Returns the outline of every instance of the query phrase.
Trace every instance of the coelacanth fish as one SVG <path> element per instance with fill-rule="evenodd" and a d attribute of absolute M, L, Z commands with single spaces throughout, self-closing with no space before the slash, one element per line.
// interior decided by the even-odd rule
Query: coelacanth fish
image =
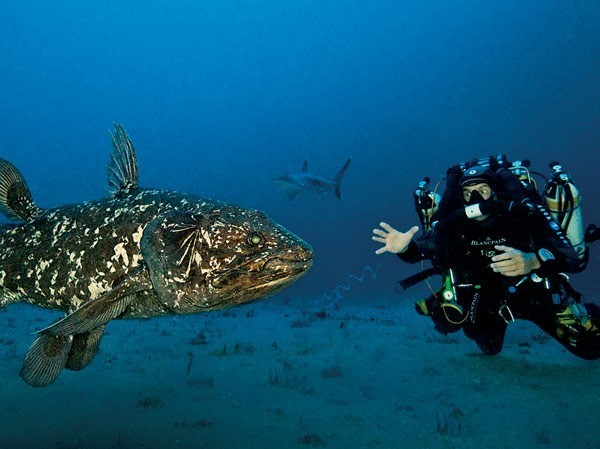
<path fill-rule="evenodd" d="M 245 303 L 274 294 L 302 276 L 312 265 L 312 248 L 304 241 L 270 219 L 263 212 L 165 190 L 143 189 L 139 187 L 136 155 L 130 139 L 122 125 L 116 124 L 112 137 L 113 149 L 107 171 L 112 194 L 104 199 L 44 210 L 36 205 L 20 172 L 8 161 L 0 159 L 0 209 L 7 217 L 23 223 L 0 225 L 0 308 L 21 301 L 34 305 L 66 312 L 66 316 L 40 332 L 27 352 L 20 374 L 24 381 L 33 386 L 45 386 L 55 381 L 63 369 L 81 370 L 91 362 L 97 352 L 103 331 L 110 320 L 120 318 L 141 318 L 211 311 Z"/>

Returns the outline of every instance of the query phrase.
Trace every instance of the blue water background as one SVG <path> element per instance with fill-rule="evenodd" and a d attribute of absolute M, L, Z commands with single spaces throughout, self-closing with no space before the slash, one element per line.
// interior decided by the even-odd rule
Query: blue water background
<path fill-rule="evenodd" d="M 312 1 L 43 1 L 4 2 L 0 19 L 0 86 L 0 153 L 21 168 L 39 205 L 47 207 L 101 197 L 105 192 L 105 168 L 110 147 L 108 131 L 115 120 L 125 124 L 137 148 L 142 185 L 179 190 L 261 209 L 311 243 L 316 250 L 315 268 L 287 294 L 319 295 L 345 279 L 347 275 L 381 263 L 376 291 L 392 293 L 394 280 L 415 270 L 393 260 L 375 257 L 370 232 L 383 219 L 403 229 L 417 223 L 411 196 L 415 184 L 425 175 L 437 180 L 453 162 L 503 152 L 513 159 L 531 159 L 535 168 L 547 174 L 550 160 L 559 160 L 574 177 L 583 194 L 585 222 L 599 221 L 597 169 L 600 164 L 600 3 L 593 1 Z M 305 158 L 315 173 L 332 178 L 349 155 L 354 158 L 342 186 L 342 202 L 332 196 L 304 195 L 292 203 L 270 183 L 272 178 L 299 170 Z M 597 261 L 578 279 L 591 281 L 598 269 Z"/>
<path fill-rule="evenodd" d="M 315 249 L 315 265 L 306 276 L 267 302 L 230 312 L 187 318 L 111 323 L 99 355 L 83 373 L 64 372 L 54 386 L 35 391 L 21 382 L 17 373 L 34 331 L 51 323 L 59 314 L 22 305 L 11 306 L 2 315 L 3 388 L 2 393 L 3 448 L 122 447 L 195 447 L 318 447 L 305 438 L 312 424 L 335 447 L 398 447 L 405 440 L 408 447 L 476 447 L 514 447 L 521 440 L 533 447 L 595 446 L 594 424 L 598 386 L 596 363 L 583 363 L 524 323 L 511 330 L 503 357 L 478 358 L 473 342 L 435 335 L 430 322 L 413 314 L 409 300 L 427 292 L 422 284 L 403 297 L 394 290 L 395 281 L 418 270 L 389 255 L 375 256 L 370 232 L 382 219 L 404 230 L 417 223 L 411 192 L 424 175 L 438 181 L 452 163 L 504 152 L 511 159 L 530 159 L 534 169 L 548 174 L 548 162 L 560 160 L 582 192 L 584 221 L 599 223 L 600 111 L 600 1 L 432 0 L 168 0 L 43 1 L 19 0 L 0 4 L 0 154 L 21 169 L 38 204 L 46 208 L 103 197 L 107 187 L 105 169 L 111 147 L 109 133 L 113 122 L 124 123 L 137 148 L 141 186 L 178 190 L 262 210 L 310 243 Z M 272 178 L 299 171 L 305 159 L 314 173 L 331 179 L 350 155 L 353 161 L 342 183 L 342 198 L 306 193 L 292 202 L 272 185 Z M 600 258 L 593 250 L 589 268 L 572 279 L 589 301 L 600 302 L 597 286 Z M 213 430 L 180 427 L 199 418 L 208 418 Z M 333 312 L 333 302 L 339 292 L 352 308 Z M 291 367 L 291 387 L 272 386 Z M 202 331 L 209 337 L 207 346 L 194 346 L 193 339 Z M 243 354 L 224 358 L 224 348 L 236 348 L 240 341 Z M 166 404 L 156 410 L 143 401 L 156 397 Z M 455 418 L 449 431 L 439 421 L 449 415 Z M 332 319 L 313 313 L 327 306 Z M 340 366 L 345 377 L 328 379 Z"/>

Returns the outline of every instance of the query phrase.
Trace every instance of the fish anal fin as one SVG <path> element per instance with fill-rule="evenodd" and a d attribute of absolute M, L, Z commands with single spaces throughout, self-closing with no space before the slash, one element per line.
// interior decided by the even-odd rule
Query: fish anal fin
<path fill-rule="evenodd" d="M 114 133 L 111 133 L 112 143 L 113 148 L 107 170 L 109 186 L 112 192 L 113 196 L 118 196 L 128 194 L 136 191 L 139 187 L 139 181 L 137 160 L 135 150 L 132 142 L 123 126 L 118 123 L 114 123 Z"/>
<path fill-rule="evenodd" d="M 65 366 L 73 340 L 72 336 L 58 336 L 47 334 L 43 334 L 38 336 L 29 349 L 25 357 L 20 373 L 20 375 L 25 382 L 31 386 L 40 387 L 46 386 L 54 382 L 58 377 L 60 373 Z"/>
<path fill-rule="evenodd" d="M 43 212 L 35 203 L 28 187 L 22 175 L 14 165 L 4 159 L 0 159 L 0 211 L 8 218 L 14 220 L 22 220 L 26 222 L 32 222 L 38 218 Z"/>
<path fill-rule="evenodd" d="M 105 326 L 100 326 L 88 332 L 74 335 L 72 345 L 66 363 L 65 368 L 76 371 L 81 370 L 91 363 L 98 351 L 101 338 L 105 328 Z"/>

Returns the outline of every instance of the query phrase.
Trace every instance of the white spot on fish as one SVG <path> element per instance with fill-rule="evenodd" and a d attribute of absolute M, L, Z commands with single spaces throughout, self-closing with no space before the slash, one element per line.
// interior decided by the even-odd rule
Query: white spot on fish
<path fill-rule="evenodd" d="M 37 271 L 38 275 L 45 271 L 48 267 L 52 264 L 53 260 L 48 261 L 46 260 L 41 260 L 38 264 L 36 268 L 36 273 Z"/>
<path fill-rule="evenodd" d="M 120 243 L 115 246 L 114 250 L 115 254 L 115 255 L 110 259 L 116 262 L 118 262 L 120 258 L 123 262 L 124 266 L 129 266 L 129 257 L 127 252 L 125 248 L 125 243 Z"/>
<path fill-rule="evenodd" d="M 132 237 L 134 242 L 138 245 L 141 241 L 144 229 L 144 227 L 140 225 L 138 228 L 136 233 L 134 233 Z"/>
<path fill-rule="evenodd" d="M 140 255 L 142 254 L 134 254 L 132 258 L 132 260 L 131 267 L 134 268 L 138 266 L 139 266 L 140 261 L 144 260 L 142 259 L 144 258 Z"/>
<path fill-rule="evenodd" d="M 91 299 L 95 299 L 103 294 L 106 290 L 105 286 L 104 286 L 96 281 L 96 280 L 92 279 L 89 284 L 88 287 L 91 297 Z"/>
<path fill-rule="evenodd" d="M 71 303 L 74 307 L 76 309 L 74 310 L 79 309 L 83 302 L 81 299 L 74 295 L 71 299 Z"/>

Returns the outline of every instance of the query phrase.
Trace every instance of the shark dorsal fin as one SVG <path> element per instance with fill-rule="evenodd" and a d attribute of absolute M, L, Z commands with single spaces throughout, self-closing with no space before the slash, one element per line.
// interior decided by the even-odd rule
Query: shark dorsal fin
<path fill-rule="evenodd" d="M 139 187 L 139 183 L 137 161 L 135 151 L 132 143 L 123 125 L 116 123 L 114 125 L 115 131 L 111 134 L 113 149 L 111 154 L 110 161 L 106 168 L 107 170 L 109 186 L 114 197 L 130 193 L 136 191 Z"/>
<path fill-rule="evenodd" d="M 308 162 L 309 161 L 305 160 L 302 167 L 302 173 L 307 173 L 308 171 Z"/>
<path fill-rule="evenodd" d="M 8 218 L 14 220 L 22 220 L 26 222 L 32 222 L 42 214 L 42 210 L 34 202 L 28 187 L 23 177 L 16 167 L 4 159 L 0 159 L 0 211 Z"/>

